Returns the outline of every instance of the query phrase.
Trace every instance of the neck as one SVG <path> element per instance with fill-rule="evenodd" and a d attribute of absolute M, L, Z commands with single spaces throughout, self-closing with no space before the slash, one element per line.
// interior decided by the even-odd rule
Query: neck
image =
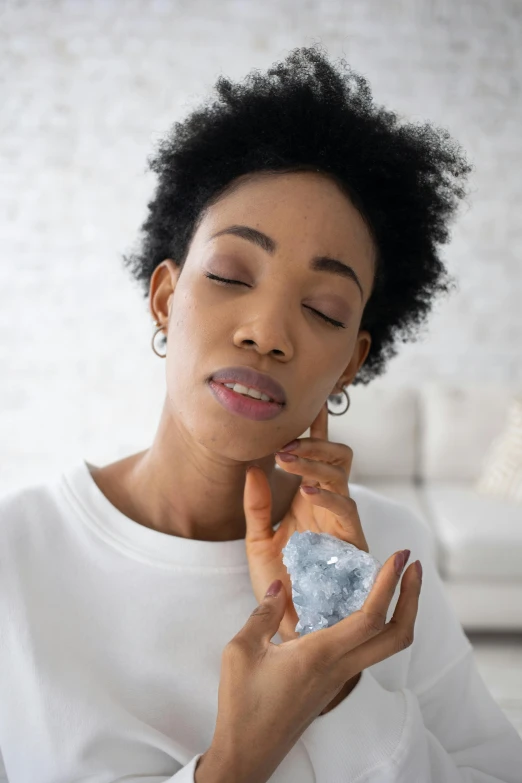
<path fill-rule="evenodd" d="M 270 484 L 272 497 L 272 525 L 277 524 L 285 513 L 291 498 L 300 482 L 300 477 L 290 475 L 277 468 L 273 456 L 246 462 L 233 461 L 216 455 L 188 440 L 183 430 L 177 427 L 164 406 L 157 433 L 150 448 L 103 469 L 107 471 L 105 491 L 111 501 L 138 523 L 165 533 L 201 541 L 224 541 L 244 539 L 246 534 L 246 524 L 243 506 L 243 497 L 246 469 L 252 463 L 264 469 Z M 115 486 L 119 487 L 118 496 L 114 495 Z M 110 497 L 109 487 L 113 488 L 113 497 Z"/>

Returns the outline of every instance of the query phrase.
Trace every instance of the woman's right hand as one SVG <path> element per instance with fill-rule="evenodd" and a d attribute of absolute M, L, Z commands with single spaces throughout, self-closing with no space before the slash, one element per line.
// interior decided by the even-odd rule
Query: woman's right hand
<path fill-rule="evenodd" d="M 399 598 L 392 619 L 386 624 L 386 616 L 400 577 L 395 571 L 395 553 L 383 565 L 362 608 L 332 626 L 277 645 L 271 642 L 279 627 L 287 602 L 285 587 L 281 584 L 280 592 L 274 596 L 266 595 L 242 628 L 223 650 L 218 698 L 218 714 L 211 746 L 199 760 L 195 780 L 199 783 L 219 783 L 226 780 L 235 783 L 266 783 L 304 731 L 341 690 L 346 683 L 368 667 L 407 648 L 413 643 L 421 581 L 413 562 L 408 568 L 402 580 Z"/>

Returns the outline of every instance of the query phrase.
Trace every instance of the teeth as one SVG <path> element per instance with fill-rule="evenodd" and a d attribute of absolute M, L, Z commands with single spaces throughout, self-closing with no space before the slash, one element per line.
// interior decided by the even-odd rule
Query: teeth
<path fill-rule="evenodd" d="M 238 393 L 257 399 L 261 399 L 263 401 L 272 401 L 270 397 L 267 395 L 258 391 L 258 390 L 247 387 L 237 383 L 225 383 L 224 385 Z"/>

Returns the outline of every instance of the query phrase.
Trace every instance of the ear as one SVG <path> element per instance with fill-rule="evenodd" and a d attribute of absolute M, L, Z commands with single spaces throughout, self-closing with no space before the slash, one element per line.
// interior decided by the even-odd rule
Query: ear
<path fill-rule="evenodd" d="M 367 357 L 371 346 L 371 336 L 369 332 L 365 330 L 360 330 L 357 337 L 357 342 L 349 364 L 346 368 L 338 382 L 339 390 L 344 387 L 351 384 Z"/>
<path fill-rule="evenodd" d="M 149 292 L 149 306 L 151 314 L 154 320 L 164 326 L 168 324 L 172 297 L 181 271 L 181 268 L 171 259 L 166 259 L 155 268 L 150 281 Z"/>

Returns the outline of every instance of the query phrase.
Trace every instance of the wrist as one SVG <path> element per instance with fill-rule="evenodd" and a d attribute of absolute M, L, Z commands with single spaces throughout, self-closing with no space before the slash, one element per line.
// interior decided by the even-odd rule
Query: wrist
<path fill-rule="evenodd" d="M 196 765 L 194 777 L 195 783 L 242 783 L 239 778 L 233 762 L 228 756 L 220 751 L 214 746 L 211 745 L 207 751 L 201 756 Z"/>
<path fill-rule="evenodd" d="M 195 768 L 194 779 L 195 783 L 223 783 L 226 779 L 222 761 L 219 761 L 213 750 L 210 747 L 201 757 L 198 761 Z"/>
<path fill-rule="evenodd" d="M 341 690 L 327 706 L 323 710 L 320 714 L 320 716 L 325 715 L 341 703 L 354 689 L 359 682 L 359 681 L 363 672 L 359 672 L 356 676 L 347 681 Z"/>

